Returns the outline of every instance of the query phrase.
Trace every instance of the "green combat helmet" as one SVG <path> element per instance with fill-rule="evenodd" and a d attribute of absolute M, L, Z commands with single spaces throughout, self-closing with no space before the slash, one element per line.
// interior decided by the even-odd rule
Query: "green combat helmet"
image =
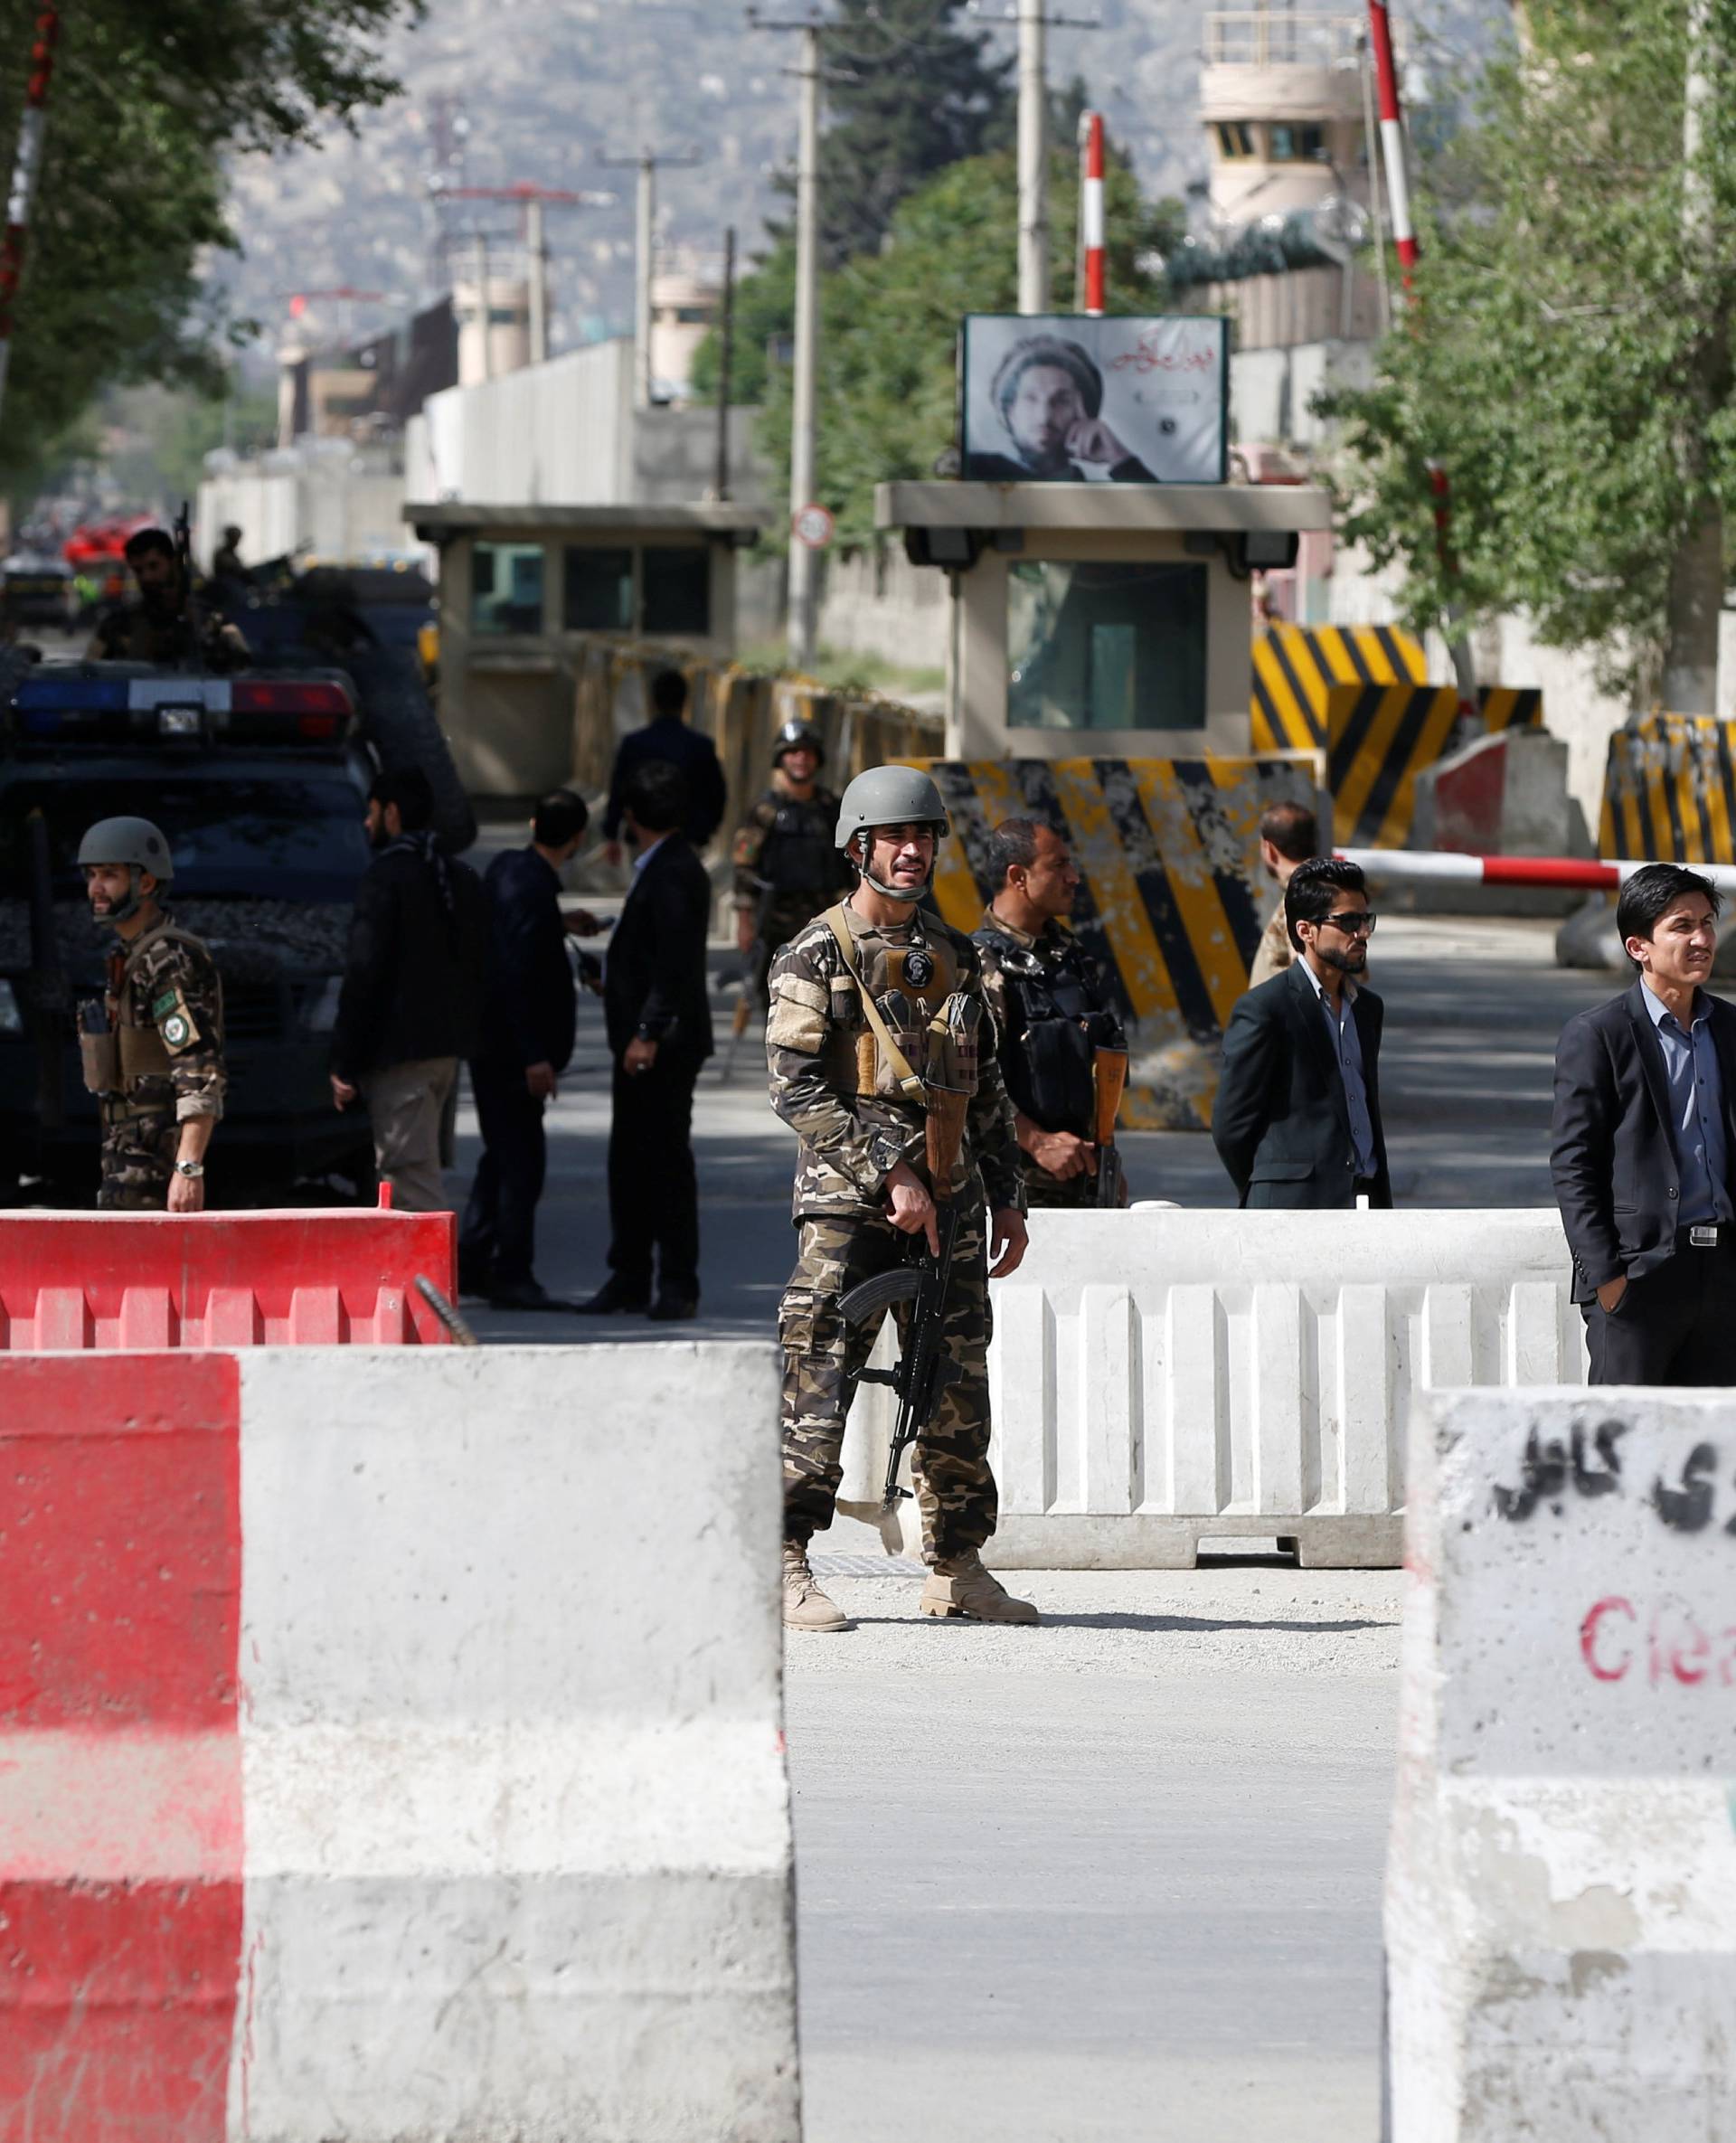
<path fill-rule="evenodd" d="M 130 871 L 130 888 L 127 900 L 112 910 L 105 920 L 110 923 L 127 921 L 138 911 L 142 900 L 140 875 L 147 871 L 162 886 L 172 882 L 174 874 L 173 859 L 165 837 L 155 824 L 140 817 L 115 817 L 96 823 L 86 832 L 80 843 L 77 859 L 78 865 L 127 865 Z"/>
<path fill-rule="evenodd" d="M 939 788 L 929 775 L 908 766 L 887 765 L 867 769 L 851 781 L 842 797 L 835 835 L 835 847 L 845 852 L 855 836 L 877 827 L 914 823 L 931 825 L 938 839 L 946 839 L 950 830 L 948 816 Z M 925 889 L 912 891 L 882 884 L 859 864 L 864 881 L 885 897 L 910 903 L 920 901 Z"/>

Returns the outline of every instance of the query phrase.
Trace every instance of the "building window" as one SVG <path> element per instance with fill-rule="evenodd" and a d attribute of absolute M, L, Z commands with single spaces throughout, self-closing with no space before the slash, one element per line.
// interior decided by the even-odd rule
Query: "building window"
<path fill-rule="evenodd" d="M 1227 160 L 1242 160 L 1253 158 L 1257 152 L 1252 125 L 1246 122 L 1222 122 L 1215 128 L 1221 156 Z"/>
<path fill-rule="evenodd" d="M 674 318 L 677 324 L 691 326 L 709 326 L 713 318 L 713 310 L 710 306 L 700 305 L 696 306 L 678 306 L 674 308 Z"/>
<path fill-rule="evenodd" d="M 1206 720 L 1208 570 L 1197 565 L 1017 561 L 1010 566 L 1008 618 L 1008 722 L 1011 727 L 1118 731 L 1203 729 Z"/>
<path fill-rule="evenodd" d="M 634 555 L 627 547 L 595 547 L 569 544 L 564 552 L 564 625 L 571 631 L 632 632 L 634 615 Z"/>
<path fill-rule="evenodd" d="M 1325 128 L 1319 124 L 1274 123 L 1270 128 L 1270 161 L 1276 163 L 1322 161 L 1326 156 Z"/>
<path fill-rule="evenodd" d="M 543 552 L 536 544 L 476 542 L 472 548 L 472 632 L 479 637 L 542 633 L 543 621 Z"/>
<path fill-rule="evenodd" d="M 710 554 L 706 545 L 685 547 L 646 547 L 642 553 L 643 595 L 643 633 L 651 637 L 661 636 L 706 637 L 711 631 Z"/>

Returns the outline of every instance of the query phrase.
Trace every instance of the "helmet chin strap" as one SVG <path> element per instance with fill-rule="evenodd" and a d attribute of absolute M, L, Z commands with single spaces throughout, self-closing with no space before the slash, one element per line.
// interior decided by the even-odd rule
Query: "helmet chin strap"
<path fill-rule="evenodd" d="M 140 867 L 135 864 L 128 867 L 129 891 L 125 901 L 111 908 L 104 920 L 111 925 L 129 920 L 140 912 L 143 903 Z"/>
<path fill-rule="evenodd" d="M 863 860 L 856 864 L 861 879 L 870 887 L 883 897 L 902 904 L 912 905 L 920 903 L 927 892 L 932 877 L 932 866 L 920 886 L 914 889 L 887 884 L 873 875 Z M 855 836 L 863 845 L 867 854 L 872 855 L 872 827 L 867 834 Z"/>

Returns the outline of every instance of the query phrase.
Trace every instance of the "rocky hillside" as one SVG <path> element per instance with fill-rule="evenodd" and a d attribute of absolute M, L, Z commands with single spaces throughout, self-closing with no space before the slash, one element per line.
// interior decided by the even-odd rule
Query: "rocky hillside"
<path fill-rule="evenodd" d="M 698 155 L 698 165 L 661 175 L 660 244 L 715 258 L 729 222 L 751 247 L 776 201 L 771 182 L 794 152 L 794 37 L 749 30 L 740 0 L 430 0 L 421 26 L 399 37 L 392 56 L 406 94 L 350 137 L 336 133 L 321 150 L 237 170 L 236 212 L 247 255 L 225 273 L 239 308 L 261 321 L 269 347 L 282 331 L 288 292 L 347 286 L 392 293 L 393 307 L 326 307 L 309 316 L 325 332 L 368 332 L 431 288 L 437 226 L 429 184 L 438 173 L 471 186 L 531 182 L 576 192 L 614 190 L 616 204 L 551 210 L 557 346 L 624 328 L 631 312 L 634 174 L 603 169 L 601 159 L 652 146 Z M 1195 103 L 1204 0 L 1099 0 L 1101 28 L 1052 31 L 1049 72 L 1056 84 L 1081 74 L 1153 191 L 1179 191 L 1204 170 Z M 1485 50 L 1507 14 L 1507 0 L 1396 0 L 1400 32 L 1438 80 Z M 461 203 L 446 211 L 452 231 L 473 229 L 477 215 L 505 241 L 514 212 L 502 204 Z M 1011 52 L 1011 0 L 982 0 L 981 20 Z"/>

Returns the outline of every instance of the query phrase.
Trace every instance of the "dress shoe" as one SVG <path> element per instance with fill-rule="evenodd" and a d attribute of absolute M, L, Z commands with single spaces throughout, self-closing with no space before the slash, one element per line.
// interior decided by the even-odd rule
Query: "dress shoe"
<path fill-rule="evenodd" d="M 695 1318 L 698 1313 L 698 1303 L 695 1298 L 665 1294 L 659 1295 L 647 1313 L 651 1321 L 682 1321 Z"/>
<path fill-rule="evenodd" d="M 533 1277 L 495 1285 L 486 1291 L 490 1308 L 504 1310 L 571 1313 L 577 1306 L 571 1301 L 552 1296 Z"/>
<path fill-rule="evenodd" d="M 580 1314 L 602 1315 L 645 1314 L 650 1308 L 649 1295 L 636 1293 L 617 1279 L 611 1278 L 596 1294 L 574 1306 Z"/>
<path fill-rule="evenodd" d="M 457 1291 L 459 1296 L 488 1297 L 495 1291 L 495 1284 L 492 1272 L 486 1265 L 471 1263 L 460 1260 L 458 1271 Z"/>

